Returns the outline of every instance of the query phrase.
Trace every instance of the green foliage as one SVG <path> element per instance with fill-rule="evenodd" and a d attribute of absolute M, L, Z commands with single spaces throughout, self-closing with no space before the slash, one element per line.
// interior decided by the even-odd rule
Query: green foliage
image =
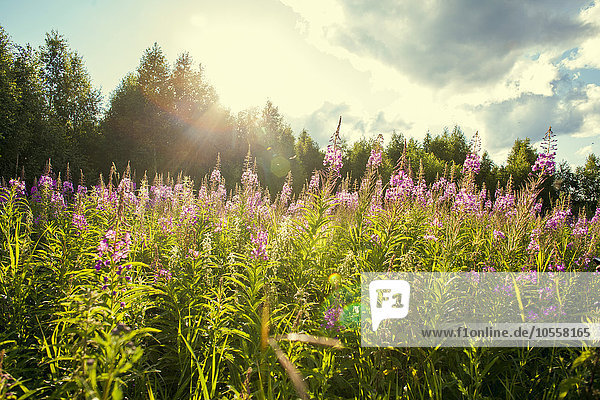
<path fill-rule="evenodd" d="M 310 136 L 306 130 L 303 130 L 300 134 L 295 144 L 295 154 L 298 160 L 298 163 L 300 167 L 300 174 L 297 178 L 298 185 L 295 187 L 301 187 L 311 176 L 313 172 L 322 168 L 323 164 L 323 154 L 320 150 L 318 145 Z"/>
<path fill-rule="evenodd" d="M 501 170 L 500 175 L 502 184 L 505 184 L 511 175 L 514 187 L 520 187 L 526 180 L 537 157 L 537 152 L 531 147 L 531 143 L 529 137 L 524 139 L 516 139 L 514 144 L 507 158 L 507 165 Z"/>
<path fill-rule="evenodd" d="M 448 163 L 454 163 L 458 165 L 463 163 L 468 153 L 469 149 L 465 136 L 458 126 L 455 126 L 452 132 L 449 132 L 446 128 L 442 134 L 431 139 L 427 145 L 428 152 L 432 153 L 439 159 Z"/>
<path fill-rule="evenodd" d="M 65 38 L 54 31 L 46 35 L 45 43 L 38 51 L 13 44 L 4 29 L 0 27 L 0 176 L 7 178 L 21 176 L 31 183 L 40 173 L 39 167 L 49 159 L 63 178 L 78 179 L 80 169 L 88 176 L 96 176 L 99 171 L 109 175 L 108 166 L 114 164 L 121 171 L 131 162 L 137 169 L 135 176 L 153 176 L 160 171 L 170 172 L 173 177 L 182 172 L 198 180 L 208 172 L 219 154 L 226 188 L 233 189 L 235 180 L 242 172 L 242 161 L 249 148 L 255 154 L 257 173 L 272 194 L 280 190 L 291 170 L 294 193 L 299 193 L 314 171 L 322 167 L 323 153 L 307 131 L 301 131 L 296 137 L 276 106 L 269 100 L 262 109 L 244 110 L 235 115 L 219 104 L 216 91 L 205 78 L 202 65 L 195 66 L 191 56 L 184 52 L 170 65 L 159 45 L 155 43 L 143 53 L 136 70 L 127 74 L 112 93 L 106 111 L 100 108 L 100 92 L 93 87 L 82 57 L 70 48 Z M 449 175 L 451 165 L 458 173 L 470 150 L 460 126 L 445 130 L 439 134 L 427 133 L 422 143 L 394 131 L 386 146 L 380 171 L 383 183 L 387 183 L 407 144 L 406 155 L 415 178 L 421 169 L 425 182 L 432 183 L 437 176 Z M 495 165 L 484 151 L 481 161 L 481 171 L 476 178 L 477 185 L 485 185 L 493 198 L 498 184 L 505 186 L 512 175 L 512 187 L 520 187 L 526 180 L 536 156 L 529 139 L 516 139 L 505 165 Z M 556 199 L 560 191 L 571 194 L 576 205 L 594 211 L 599 179 L 594 172 L 593 160 L 576 171 L 583 178 L 571 179 L 566 170 L 555 182 L 548 181 L 543 189 L 544 208 Z M 344 154 L 343 176 L 351 176 L 355 184 L 361 181 L 364 166 L 373 147 L 374 138 L 365 138 L 350 144 L 339 142 Z"/>
<path fill-rule="evenodd" d="M 271 203 L 259 184 L 248 182 L 253 165 L 247 165 L 244 184 L 228 198 L 220 195 L 216 182 L 207 180 L 196 193 L 189 178 L 179 177 L 177 186 L 158 175 L 151 193 L 146 179 L 133 191 L 127 170 L 116 187 L 115 171 L 108 182 L 83 195 L 69 196 L 66 207 L 56 203 L 56 189 L 42 185 L 39 196 L 29 201 L 17 194 L 16 186 L 1 189 L 0 220 L 0 394 L 6 398 L 105 399 L 321 398 L 325 399 L 460 398 L 574 398 L 598 393 L 596 353 L 585 349 L 400 348 L 361 348 L 356 312 L 349 306 L 358 304 L 360 271 L 457 271 L 489 269 L 519 271 L 524 268 L 543 271 L 561 263 L 568 271 L 584 268 L 584 259 L 600 251 L 599 222 L 587 222 L 588 236 L 578 237 L 569 224 L 539 233 L 539 252 L 527 249 L 533 230 L 545 226 L 564 201 L 546 216 L 532 211 L 530 196 L 536 189 L 533 181 L 516 199 L 510 213 L 492 209 L 477 215 L 444 198 L 450 188 L 476 191 L 467 175 L 430 191 L 431 203 L 416 197 L 398 201 L 385 200 L 375 181 L 381 177 L 377 169 L 369 169 L 364 175 L 356 200 L 349 203 L 341 193 L 348 193 L 350 181 L 336 182 L 335 176 L 291 199 L 293 206 Z M 412 142 L 406 142 L 406 155 L 422 155 L 440 168 L 441 161 Z M 344 309 L 336 322 L 328 314 L 339 307 Z M 362 154 L 370 154 L 368 144 L 362 143 Z M 496 237 L 495 231 L 504 231 L 505 238 Z M 84 216 L 84 226 L 76 216 Z"/>

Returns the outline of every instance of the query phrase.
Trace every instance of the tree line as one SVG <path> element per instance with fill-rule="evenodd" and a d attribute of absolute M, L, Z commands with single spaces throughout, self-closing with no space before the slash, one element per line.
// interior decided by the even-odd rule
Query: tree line
<path fill-rule="evenodd" d="M 321 169 L 324 153 L 306 130 L 295 133 L 272 102 L 267 101 L 264 107 L 245 110 L 235 114 L 220 104 L 216 90 L 205 78 L 201 64 L 195 64 L 189 53 L 181 53 L 172 66 L 157 43 L 144 51 L 136 70 L 127 74 L 109 97 L 106 107 L 102 107 L 102 97 L 87 71 L 82 56 L 70 48 L 66 39 L 55 30 L 46 35 L 44 44 L 38 49 L 12 42 L 7 32 L 0 25 L 0 176 L 6 179 L 22 175 L 29 182 L 42 173 L 43 166 L 50 160 L 55 174 L 62 173 L 64 178 L 78 182 L 84 173 L 86 184 L 95 184 L 100 173 L 106 175 L 113 164 L 121 172 L 130 164 L 138 179 L 145 173 L 151 180 L 156 173 L 184 173 L 199 180 L 213 168 L 219 154 L 222 173 L 229 187 L 239 180 L 247 153 L 251 152 L 259 177 L 272 193 L 278 192 L 291 171 L 294 190 L 299 191 L 315 169 Z M 382 174 L 385 183 L 401 155 L 405 152 L 415 176 L 420 173 L 430 183 L 438 176 L 458 173 L 470 150 L 470 142 L 458 126 L 434 135 L 428 132 L 422 142 L 395 132 L 384 148 Z M 516 139 L 504 165 L 496 165 L 484 150 L 477 183 L 486 185 L 492 196 L 498 185 L 518 187 L 527 180 L 537 154 L 529 139 Z M 600 192 L 600 159 L 592 153 L 583 166 L 573 171 L 564 161 L 546 187 L 546 195 L 553 198 L 562 192 L 571 195 L 572 202 L 594 208 Z M 378 138 L 362 138 L 350 144 L 342 141 L 344 164 L 341 174 L 357 181 L 363 174 L 372 149 Z"/>

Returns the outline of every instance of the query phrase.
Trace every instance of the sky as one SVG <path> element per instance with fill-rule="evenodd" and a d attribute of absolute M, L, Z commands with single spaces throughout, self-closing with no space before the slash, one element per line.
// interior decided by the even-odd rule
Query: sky
<path fill-rule="evenodd" d="M 144 50 L 157 41 L 171 63 L 185 50 L 204 68 L 206 78 L 216 89 L 222 104 L 234 113 L 252 107 L 262 108 L 268 99 L 275 104 L 297 135 L 304 128 L 324 147 L 335 130 L 339 116 L 343 118 L 341 133 L 349 142 L 382 134 L 387 141 L 394 131 L 421 141 L 429 130 L 433 136 L 458 125 L 469 139 L 478 130 L 484 147 L 496 163 L 503 164 L 515 139 L 529 137 L 537 149 L 549 125 L 558 137 L 558 161 L 566 160 L 573 166 L 582 165 L 590 153 L 600 154 L 600 1 L 559 0 L 403 0 L 254 0 L 186 1 L 128 0 L 18 1 L 0 0 L 0 24 L 17 44 L 42 45 L 47 31 L 57 30 L 83 58 L 95 86 L 101 89 L 106 102 L 123 77 L 136 69 Z"/>

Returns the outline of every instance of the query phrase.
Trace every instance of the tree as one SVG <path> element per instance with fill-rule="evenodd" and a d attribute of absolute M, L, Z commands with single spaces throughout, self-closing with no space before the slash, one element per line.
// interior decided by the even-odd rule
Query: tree
<path fill-rule="evenodd" d="M 299 175 L 294 182 L 298 182 L 298 187 L 300 187 L 312 174 L 315 170 L 321 170 L 323 166 L 323 154 L 320 150 L 318 145 L 311 137 L 306 130 L 303 130 L 298 137 L 295 146 L 295 153 L 301 169 L 300 177 Z"/>
<path fill-rule="evenodd" d="M 13 44 L 4 29 L 0 26 L 0 176 L 8 178 L 18 176 L 24 168 L 28 172 L 31 181 L 35 172 L 39 171 L 48 157 L 59 158 L 65 150 L 54 141 L 47 128 L 47 120 L 43 89 L 40 77 L 39 62 L 36 54 L 30 46 L 21 47 Z"/>
<path fill-rule="evenodd" d="M 454 162 L 456 165 L 463 164 L 469 151 L 469 146 L 463 133 L 458 126 L 455 126 L 451 134 L 446 128 L 441 135 L 438 135 L 434 138 L 429 140 L 427 147 L 429 151 L 433 153 L 438 159 L 450 163 Z"/>
<path fill-rule="evenodd" d="M 170 79 L 171 89 L 173 96 L 173 110 L 176 116 L 183 122 L 189 125 L 193 123 L 194 119 L 199 117 L 218 101 L 218 97 L 215 90 L 204 78 L 203 70 L 201 64 L 198 70 L 193 69 L 193 60 L 189 53 L 185 52 L 180 54 L 175 63 Z"/>
<path fill-rule="evenodd" d="M 346 176 L 346 174 L 350 174 L 351 178 L 355 180 L 360 180 L 364 173 L 370 154 L 372 147 L 372 142 L 362 138 L 352 144 L 346 154 L 346 159 L 342 171 L 342 176 Z"/>
<path fill-rule="evenodd" d="M 524 139 L 516 139 L 507 158 L 506 166 L 500 170 L 500 176 L 501 184 L 505 185 L 512 174 L 513 188 L 519 188 L 528 179 L 533 164 L 534 164 L 537 157 L 537 152 L 532 148 L 529 137 Z"/>
<path fill-rule="evenodd" d="M 480 170 L 476 178 L 476 183 L 481 186 L 484 182 L 489 193 L 494 196 L 497 184 L 498 178 L 496 174 L 497 169 L 490 157 L 487 151 L 484 151 L 480 162 Z"/>
<path fill-rule="evenodd" d="M 11 43 L 7 33 L 0 26 L 0 144 L 2 144 L 0 156 L 0 162 L 2 166 L 0 170 L 3 176 L 15 171 L 10 171 L 10 164 L 16 161 L 22 147 L 21 143 L 15 143 L 18 138 L 16 132 L 16 118 L 18 107 L 18 91 L 15 84 L 14 73 L 14 60 Z"/>
<path fill-rule="evenodd" d="M 137 152 L 146 150 L 139 147 L 145 133 L 143 125 L 140 121 L 143 117 L 145 99 L 138 81 L 137 74 L 130 73 L 121 80 L 119 85 L 111 95 L 109 108 L 103 120 L 102 129 L 104 136 L 104 144 L 108 150 L 105 154 L 106 156 L 102 163 L 105 168 L 114 162 L 119 170 L 123 170 L 128 161 L 135 161 L 136 168 L 145 169 L 149 166 L 145 162 L 137 158 Z"/>
<path fill-rule="evenodd" d="M 392 136 L 386 150 L 387 155 L 390 160 L 392 165 L 395 166 L 401 156 L 402 156 L 405 144 L 405 136 L 401 133 L 396 133 L 396 131 L 393 131 Z"/>
<path fill-rule="evenodd" d="M 170 76 L 170 69 L 162 50 L 156 42 L 152 47 L 145 50 L 136 72 L 128 74 L 122 81 L 111 97 L 109 109 L 104 119 L 103 130 L 110 148 L 109 154 L 112 158 L 109 163 L 114 161 L 119 169 L 124 169 L 128 161 L 132 161 L 136 167 L 152 176 L 157 172 L 162 171 L 165 163 L 166 155 L 173 144 L 173 121 L 170 111 L 173 107 L 173 92 L 169 82 Z"/>
<path fill-rule="evenodd" d="M 169 84 L 170 68 L 162 50 L 155 41 L 152 47 L 145 50 L 137 70 L 137 81 L 143 97 L 141 118 L 138 122 L 142 127 L 142 136 L 136 138 L 139 150 L 135 157 L 145 159 L 145 165 L 153 174 L 164 169 L 164 159 L 166 158 L 162 149 L 169 149 L 173 141 L 173 135 L 169 128 L 171 116 L 169 112 L 172 108 L 173 100 L 172 88 Z"/>
<path fill-rule="evenodd" d="M 432 140 L 431 135 L 429 131 L 427 131 L 426 135 L 423 142 L 423 150 L 426 152 L 430 152 L 430 145 Z"/>
<path fill-rule="evenodd" d="M 99 90 L 93 88 L 90 78 L 85 68 L 82 57 L 70 49 L 65 38 L 56 31 L 46 34 L 45 44 L 40 48 L 40 60 L 41 66 L 40 73 L 46 105 L 49 116 L 49 127 L 52 135 L 62 149 L 58 149 L 59 164 L 64 165 L 68 159 L 75 168 L 91 169 L 93 163 L 88 159 L 97 138 L 97 128 L 99 120 L 101 96 Z"/>
<path fill-rule="evenodd" d="M 576 172 L 579 182 L 579 189 L 577 192 L 579 200 L 591 206 L 596 205 L 600 199 L 600 158 L 594 154 L 590 154 L 587 158 L 584 166 L 577 167 Z"/>
<path fill-rule="evenodd" d="M 269 99 L 262 110 L 261 116 L 258 122 L 258 133 L 253 152 L 257 158 L 258 170 L 259 176 L 264 184 L 278 191 L 283 184 L 288 172 L 292 171 L 292 175 L 298 177 L 301 173 L 298 162 L 293 156 L 295 153 L 294 145 L 295 141 L 291 127 L 285 123 L 277 108 Z"/>

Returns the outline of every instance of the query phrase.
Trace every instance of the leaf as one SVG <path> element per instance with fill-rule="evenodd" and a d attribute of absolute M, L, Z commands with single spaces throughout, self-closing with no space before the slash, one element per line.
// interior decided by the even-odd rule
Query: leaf
<path fill-rule="evenodd" d="M 586 350 L 581 353 L 574 361 L 572 365 L 571 369 L 574 369 L 578 367 L 584 363 L 592 356 L 592 352 L 590 350 Z"/>
<path fill-rule="evenodd" d="M 565 398 L 571 388 L 578 385 L 582 382 L 580 378 L 574 377 L 570 377 L 572 378 L 567 378 L 562 381 L 561 382 L 559 386 L 559 394 L 557 398 L 560 400 Z"/>

